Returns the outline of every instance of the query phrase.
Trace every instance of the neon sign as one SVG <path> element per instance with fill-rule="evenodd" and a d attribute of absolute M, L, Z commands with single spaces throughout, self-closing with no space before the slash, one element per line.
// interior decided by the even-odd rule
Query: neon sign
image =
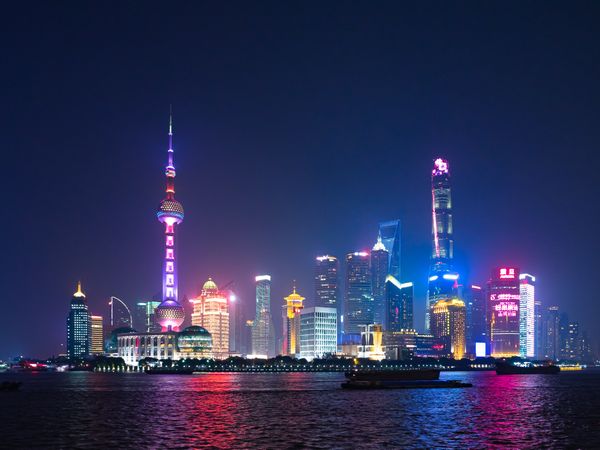
<path fill-rule="evenodd" d="M 496 294 L 492 293 L 491 295 L 490 293 L 490 299 L 491 301 L 502 300 L 514 300 L 519 301 L 520 299 L 520 295 L 518 294 Z"/>
<path fill-rule="evenodd" d="M 499 271 L 499 278 L 502 279 L 514 279 L 515 277 L 515 269 L 513 268 L 500 268 Z"/>
<path fill-rule="evenodd" d="M 511 302 L 501 302 L 493 306 L 495 312 L 497 317 L 516 317 L 518 312 L 519 308 L 518 304 Z"/>

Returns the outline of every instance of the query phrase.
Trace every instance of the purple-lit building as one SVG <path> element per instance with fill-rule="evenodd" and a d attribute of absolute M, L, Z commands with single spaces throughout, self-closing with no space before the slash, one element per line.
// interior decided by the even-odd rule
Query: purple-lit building
<path fill-rule="evenodd" d="M 166 197 L 160 202 L 157 214 L 158 221 L 165 225 L 165 250 L 162 274 L 162 302 L 156 309 L 156 321 L 161 327 L 163 332 L 170 331 L 178 331 L 184 320 L 185 315 L 183 307 L 178 301 L 178 278 L 177 274 L 175 236 L 177 226 L 183 221 L 184 213 L 182 204 L 175 199 L 174 179 L 176 174 L 173 158 L 174 152 L 172 142 L 172 119 L 170 116 L 169 129 L 169 138 L 168 161 L 166 168 Z"/>
<path fill-rule="evenodd" d="M 487 286 L 487 309 L 491 350 L 490 353 L 492 357 L 504 357 L 519 356 L 520 318 L 519 310 L 520 306 L 520 292 L 519 269 L 512 267 L 501 267 L 493 270 Z"/>

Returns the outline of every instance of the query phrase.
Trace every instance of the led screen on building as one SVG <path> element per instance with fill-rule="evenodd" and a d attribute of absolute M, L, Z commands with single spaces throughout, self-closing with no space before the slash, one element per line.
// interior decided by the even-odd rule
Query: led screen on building
<path fill-rule="evenodd" d="M 491 356 L 498 357 L 519 356 L 519 312 L 520 296 L 519 269 L 511 267 L 502 267 L 493 270 L 491 279 L 488 284 L 488 318 L 490 326 L 490 330 Z"/>

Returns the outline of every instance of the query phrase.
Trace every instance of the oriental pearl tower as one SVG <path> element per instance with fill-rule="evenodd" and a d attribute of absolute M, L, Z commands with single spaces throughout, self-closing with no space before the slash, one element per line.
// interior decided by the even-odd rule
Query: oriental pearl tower
<path fill-rule="evenodd" d="M 158 221 L 165 225 L 165 250 L 162 275 L 162 301 L 155 311 L 156 322 L 162 327 L 162 331 L 178 331 L 184 320 L 185 313 L 183 307 L 178 301 L 178 280 L 175 249 L 175 229 L 183 221 L 184 213 L 182 204 L 175 199 L 174 179 L 176 175 L 173 159 L 172 130 L 172 115 L 169 116 L 169 138 L 168 161 L 165 172 L 166 176 L 166 197 L 160 202 L 157 213 Z"/>

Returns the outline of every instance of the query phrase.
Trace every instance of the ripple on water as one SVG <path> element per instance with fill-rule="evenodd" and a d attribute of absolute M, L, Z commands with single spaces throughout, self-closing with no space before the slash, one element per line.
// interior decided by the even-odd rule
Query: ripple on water
<path fill-rule="evenodd" d="M 491 372 L 443 373 L 443 378 L 468 380 L 475 385 L 469 389 L 441 389 L 366 391 L 346 391 L 339 388 L 342 374 L 207 374 L 195 376 L 151 376 L 140 374 L 50 373 L 46 374 L 0 374 L 0 380 L 18 378 L 25 383 L 21 392 L 1 394 L 2 446 L 26 448 L 34 447 L 123 448 L 373 448 L 481 448 L 600 447 L 600 373 L 590 371 L 549 376 L 498 376 Z"/>

